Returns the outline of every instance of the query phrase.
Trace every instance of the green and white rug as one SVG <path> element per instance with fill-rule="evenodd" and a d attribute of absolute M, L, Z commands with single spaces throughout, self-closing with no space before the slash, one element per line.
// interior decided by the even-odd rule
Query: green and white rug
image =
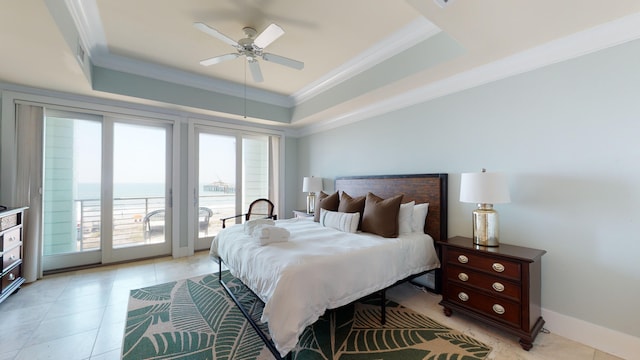
<path fill-rule="evenodd" d="M 273 359 L 273 356 L 219 284 L 217 273 L 134 290 L 130 294 L 122 354 L 122 359 L 231 359 L 236 360 L 261 359 Z M 470 337 L 442 325 L 425 316 L 390 301 L 387 306 L 387 324 L 381 327 L 379 299 L 362 300 L 333 311 L 329 311 L 301 335 L 297 348 L 293 352 L 293 359 L 305 360 L 414 359 L 485 359 L 491 350 L 488 346 Z M 236 279 L 225 271 L 223 276 L 229 287 L 255 319 L 260 319 L 262 303 Z M 264 332 L 267 325 L 262 325 Z"/>

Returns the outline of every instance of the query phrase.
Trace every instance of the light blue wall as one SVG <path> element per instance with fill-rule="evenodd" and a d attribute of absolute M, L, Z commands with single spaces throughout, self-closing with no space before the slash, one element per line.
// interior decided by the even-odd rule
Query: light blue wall
<path fill-rule="evenodd" d="M 301 190 L 301 186 L 302 178 L 298 176 L 299 172 L 297 167 L 298 161 L 298 139 L 293 137 L 285 137 L 285 161 L 284 165 L 285 169 L 285 188 L 284 192 L 285 200 L 284 206 L 281 215 L 284 218 L 292 218 L 292 211 L 300 208 L 296 205 L 298 198 L 298 194 Z"/>
<path fill-rule="evenodd" d="M 640 40 L 444 97 L 377 117 L 300 139 L 298 145 L 299 178 L 309 173 L 324 177 L 327 186 L 335 176 L 443 172 L 449 173 L 449 235 L 470 236 L 473 205 L 460 203 L 458 197 L 460 173 L 478 171 L 483 168 L 509 173 L 512 203 L 495 206 L 500 213 L 502 242 L 544 249 L 542 303 L 543 308 L 638 337 L 640 333 L 640 317 L 635 315 L 640 296 L 640 225 L 640 53 Z M 298 205 L 304 202 L 303 194 L 298 195 Z"/>

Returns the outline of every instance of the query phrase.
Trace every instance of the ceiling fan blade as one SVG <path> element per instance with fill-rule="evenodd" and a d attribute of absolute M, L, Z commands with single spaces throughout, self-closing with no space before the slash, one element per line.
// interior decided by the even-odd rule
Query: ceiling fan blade
<path fill-rule="evenodd" d="M 254 60 L 248 60 L 250 71 L 251 69 L 252 76 L 255 82 L 259 83 L 263 81 L 263 78 L 261 70 L 259 64 L 257 60 L 253 59 Z"/>
<path fill-rule="evenodd" d="M 208 66 L 220 63 L 224 61 L 231 60 L 236 58 L 240 56 L 239 54 L 235 53 L 229 53 L 231 54 L 227 54 L 214 57 L 200 61 L 200 64 L 204 66 Z"/>
<path fill-rule="evenodd" d="M 257 36 L 253 43 L 257 47 L 261 49 L 265 48 L 274 41 L 284 34 L 284 30 L 279 26 L 273 23 L 272 23 L 262 32 Z"/>
<path fill-rule="evenodd" d="M 203 23 L 197 22 L 193 24 L 195 28 L 199 29 L 199 30 L 220 40 L 232 46 L 237 48 L 241 46 L 237 43 L 237 42 L 215 29 L 210 27 Z"/>
<path fill-rule="evenodd" d="M 264 60 L 276 63 L 296 69 L 300 70 L 304 68 L 304 63 L 296 60 L 273 54 L 267 53 L 263 53 L 262 57 Z"/>

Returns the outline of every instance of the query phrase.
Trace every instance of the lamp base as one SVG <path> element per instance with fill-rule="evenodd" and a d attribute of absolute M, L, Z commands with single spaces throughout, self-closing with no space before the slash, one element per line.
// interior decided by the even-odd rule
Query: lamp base
<path fill-rule="evenodd" d="M 315 193 L 311 192 L 307 195 L 307 210 L 306 208 L 307 214 L 311 214 L 314 213 L 315 209 Z"/>
<path fill-rule="evenodd" d="M 493 208 L 493 204 L 478 204 L 478 208 L 474 210 L 472 214 L 473 220 L 473 243 L 476 245 L 490 247 L 495 247 L 499 246 L 498 225 L 498 213 Z"/>

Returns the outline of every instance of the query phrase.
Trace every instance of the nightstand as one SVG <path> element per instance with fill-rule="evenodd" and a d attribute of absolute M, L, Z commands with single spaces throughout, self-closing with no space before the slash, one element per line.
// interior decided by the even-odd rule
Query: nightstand
<path fill-rule="evenodd" d="M 310 218 L 314 217 L 314 214 L 312 213 L 310 214 L 305 211 L 307 210 L 293 210 L 293 214 L 294 218 Z"/>
<path fill-rule="evenodd" d="M 531 349 L 534 339 L 545 323 L 541 315 L 541 258 L 547 251 L 505 244 L 495 247 L 485 247 L 474 245 L 471 238 L 455 237 L 437 243 L 441 247 L 442 263 L 442 304 L 446 316 L 452 316 L 453 309 L 520 337 L 519 343 L 525 351 Z"/>

